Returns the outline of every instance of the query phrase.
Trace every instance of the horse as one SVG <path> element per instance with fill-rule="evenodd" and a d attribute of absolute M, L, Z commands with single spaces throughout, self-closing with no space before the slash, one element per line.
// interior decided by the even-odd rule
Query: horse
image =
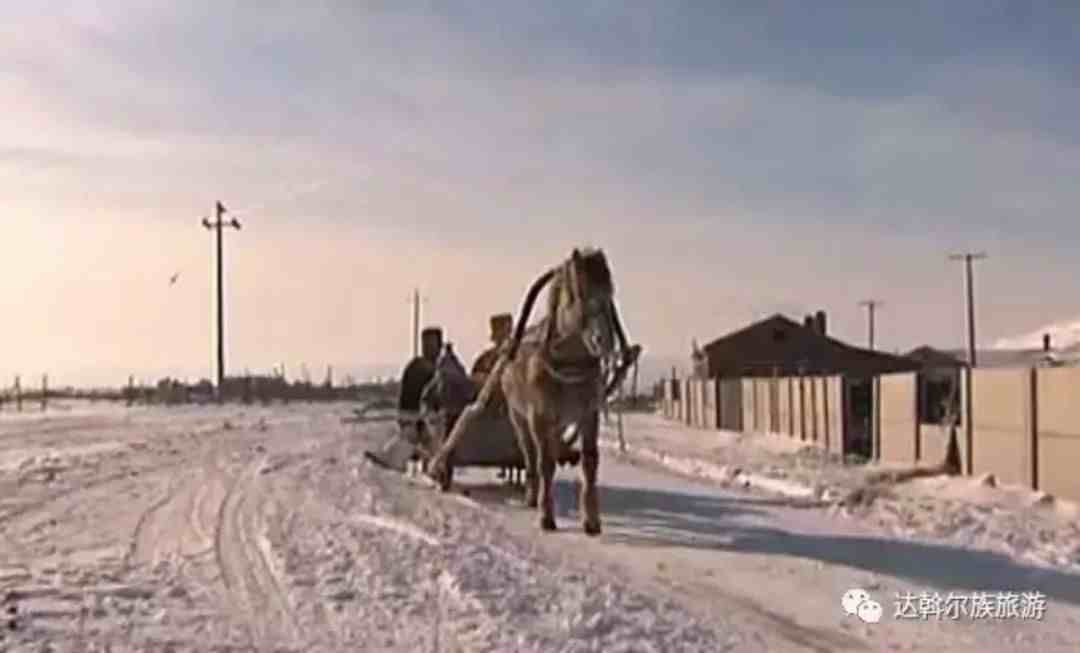
<path fill-rule="evenodd" d="M 602 531 L 597 490 L 599 414 L 605 399 L 619 382 L 642 349 L 638 346 L 629 347 L 614 301 L 615 288 L 609 264 L 601 249 L 574 249 L 567 260 L 543 273 L 529 288 L 514 332 L 474 402 L 461 416 L 435 456 L 430 460 L 428 473 L 445 489 L 446 458 L 475 418 L 501 395 L 518 440 L 526 468 L 525 504 L 540 511 L 540 530 L 555 531 L 553 485 L 556 462 L 566 454 L 571 443 L 562 441 L 562 434 L 572 425 L 581 447 L 581 489 L 579 498 L 584 532 L 593 537 Z M 538 323 L 526 329 L 527 320 L 540 291 L 550 282 L 546 316 Z M 606 379 L 606 361 L 621 357 L 621 369 Z"/>

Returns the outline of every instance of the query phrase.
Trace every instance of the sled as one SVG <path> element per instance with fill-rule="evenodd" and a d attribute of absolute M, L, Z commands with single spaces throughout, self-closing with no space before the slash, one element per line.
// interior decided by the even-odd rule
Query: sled
<path fill-rule="evenodd" d="M 510 419 L 505 399 L 497 396 L 471 422 L 447 460 L 446 473 L 441 482 L 444 490 L 450 487 L 454 467 L 477 467 L 496 468 L 508 473 L 508 478 L 522 478 L 525 464 L 515 429 Z M 422 406 L 419 412 L 402 413 L 396 410 L 389 419 L 397 421 L 398 435 L 415 446 L 415 458 L 425 470 L 429 462 L 438 452 L 449 432 L 448 416 L 444 411 Z M 635 365 L 641 352 L 641 346 L 635 345 L 624 352 L 620 360 L 609 369 L 604 390 L 604 397 L 610 396 L 626 376 L 629 369 Z M 571 425 L 563 435 L 565 446 L 559 451 L 556 463 L 560 466 L 575 466 L 580 463 L 581 451 L 577 446 L 577 430 Z M 495 349 L 491 349 L 477 357 L 473 364 L 473 379 L 479 371 L 486 375 L 493 366 Z M 344 421 L 352 423 L 388 419 L 375 417 L 375 406 L 369 406 Z M 492 317 L 493 337 L 499 319 L 509 324 L 509 314 Z M 480 389 L 473 380 L 472 396 L 476 396 Z M 469 407 L 474 409 L 478 404 L 474 401 Z M 370 459 L 377 462 L 375 454 L 371 454 Z M 422 394 L 417 387 L 413 394 Z"/>
<path fill-rule="evenodd" d="M 455 467 L 490 467 L 506 469 L 523 469 L 525 465 L 516 434 L 504 401 L 493 401 L 471 424 L 452 454 L 451 465 Z M 443 442 L 448 432 L 447 417 L 438 410 L 424 414 L 424 426 L 429 436 L 424 439 L 434 444 Z M 567 449 L 556 463 L 562 465 L 577 465 L 581 454 L 574 449 Z M 426 459 L 428 451 L 422 456 Z"/>
<path fill-rule="evenodd" d="M 447 473 L 441 482 L 446 490 L 452 481 L 454 467 L 493 467 L 508 471 L 525 469 L 525 462 L 519 446 L 516 432 L 510 419 L 505 400 L 498 396 L 470 424 L 447 461 Z M 445 440 L 449 430 L 445 415 L 438 411 L 425 413 L 423 420 L 427 437 L 423 437 L 420 458 L 425 468 L 437 449 Z M 635 365 L 641 351 L 640 346 L 634 345 L 614 367 L 604 389 L 605 397 L 610 396 L 625 378 L 630 368 Z M 563 440 L 566 444 L 557 455 L 556 464 L 560 466 L 575 466 L 579 464 L 581 455 L 580 448 L 574 446 L 578 439 L 575 427 L 570 425 L 563 434 Z M 475 401 L 470 407 L 476 407 Z"/>

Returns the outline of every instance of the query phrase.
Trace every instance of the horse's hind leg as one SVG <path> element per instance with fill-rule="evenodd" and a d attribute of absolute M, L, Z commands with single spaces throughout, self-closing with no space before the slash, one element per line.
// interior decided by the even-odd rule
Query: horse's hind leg
<path fill-rule="evenodd" d="M 534 508 L 538 505 L 537 451 L 528 422 L 524 417 L 512 410 L 509 410 L 510 419 L 525 463 L 525 483 L 526 487 L 525 502 L 527 507 Z"/>
<path fill-rule="evenodd" d="M 598 446 L 598 438 L 599 416 L 598 412 L 593 412 L 581 420 L 579 431 L 581 435 L 581 477 L 582 481 L 579 502 L 579 510 L 582 515 L 583 530 L 588 535 L 593 536 L 601 534 L 601 523 L 596 485 L 599 459 Z"/>

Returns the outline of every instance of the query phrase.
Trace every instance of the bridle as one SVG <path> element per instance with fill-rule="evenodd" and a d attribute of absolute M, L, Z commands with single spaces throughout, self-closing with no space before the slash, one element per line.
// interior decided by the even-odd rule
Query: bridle
<path fill-rule="evenodd" d="M 587 325 L 599 324 L 614 336 L 614 345 L 597 356 L 584 341 L 587 336 L 584 329 L 560 336 L 557 323 L 559 310 L 563 307 L 560 297 L 554 297 L 545 320 L 541 345 L 537 355 L 546 372 L 563 385 L 597 384 L 599 393 L 606 397 L 614 390 L 620 377 L 636 357 L 641 347 L 630 347 L 614 301 L 610 296 L 601 302 L 576 298 L 585 305 L 581 308 L 585 313 L 581 321 Z M 567 264 L 550 270 L 535 281 L 528 294 L 514 336 L 507 354 L 508 361 L 514 359 L 531 309 L 540 290 L 557 277 L 560 286 L 565 288 Z M 588 354 L 583 362 L 581 358 L 568 360 L 558 356 L 559 345 L 572 339 L 580 339 Z M 610 370 L 610 377 L 605 384 L 600 382 L 603 378 Z"/>

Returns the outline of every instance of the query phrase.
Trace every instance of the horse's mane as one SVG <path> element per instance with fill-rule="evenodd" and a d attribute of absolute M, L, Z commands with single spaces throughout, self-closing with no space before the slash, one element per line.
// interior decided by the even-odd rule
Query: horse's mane
<path fill-rule="evenodd" d="M 608 293 L 614 294 L 614 286 L 612 273 L 605 256 L 602 250 L 589 247 L 580 250 L 584 272 L 589 283 Z"/>
<path fill-rule="evenodd" d="M 612 273 L 603 250 L 587 247 L 579 250 L 581 265 L 585 278 L 585 286 L 610 295 L 614 293 L 614 285 Z M 548 294 L 548 314 L 552 315 L 557 308 L 560 295 L 568 283 L 571 261 L 569 259 L 556 269 Z"/>
<path fill-rule="evenodd" d="M 534 282 L 529 290 L 508 350 L 509 359 L 513 359 L 519 345 L 526 333 L 526 326 L 531 336 L 543 326 L 548 340 L 552 336 L 555 322 L 552 318 L 558 312 L 561 300 L 568 284 L 573 258 L 554 268 L 550 269 Z M 611 271 L 603 251 L 597 248 L 585 247 L 574 252 L 581 262 L 580 272 L 584 275 L 584 287 L 590 291 L 597 291 L 609 295 L 614 295 L 614 285 Z M 536 298 L 543 286 L 548 284 L 547 307 L 547 316 L 536 325 L 528 326 L 527 320 Z"/>

